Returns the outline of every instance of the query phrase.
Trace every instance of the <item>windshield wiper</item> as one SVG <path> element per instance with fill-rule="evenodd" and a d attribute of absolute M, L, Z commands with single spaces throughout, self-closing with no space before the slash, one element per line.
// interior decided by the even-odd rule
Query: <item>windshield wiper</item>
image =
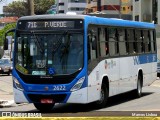
<path fill-rule="evenodd" d="M 57 41 L 57 43 L 53 45 L 52 53 L 53 51 L 53 53 L 59 48 L 62 43 L 62 40 L 64 36 L 69 32 L 67 31 L 65 31 L 60 37 Z"/>
<path fill-rule="evenodd" d="M 34 31 L 32 31 L 30 32 L 34 35 L 35 39 L 34 40 L 39 49 L 42 54 L 43 54 L 44 50 L 40 43 L 39 38 L 35 35 Z"/>

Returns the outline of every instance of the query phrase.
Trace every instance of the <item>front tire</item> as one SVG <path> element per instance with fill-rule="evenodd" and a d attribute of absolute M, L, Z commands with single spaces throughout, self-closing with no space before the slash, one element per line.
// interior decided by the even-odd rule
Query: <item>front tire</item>
<path fill-rule="evenodd" d="M 34 103 L 34 105 L 38 110 L 43 112 L 47 112 L 52 110 L 55 104 L 50 104 L 38 103 Z"/>
<path fill-rule="evenodd" d="M 100 108 L 104 108 L 107 104 L 108 99 L 109 95 L 107 87 L 105 84 L 102 84 L 100 96 L 100 101 L 99 99 L 96 103 L 96 107 Z"/>

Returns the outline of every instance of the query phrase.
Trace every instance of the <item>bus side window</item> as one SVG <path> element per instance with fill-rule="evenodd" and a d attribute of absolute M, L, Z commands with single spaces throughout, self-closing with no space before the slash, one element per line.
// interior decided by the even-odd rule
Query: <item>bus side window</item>
<path fill-rule="evenodd" d="M 152 52 L 155 52 L 156 50 L 156 42 L 155 35 L 155 31 L 151 30 L 150 31 L 151 44 L 151 48 Z"/>
<path fill-rule="evenodd" d="M 100 31 L 99 35 L 100 47 L 100 56 L 102 57 L 106 57 L 108 54 L 108 49 L 109 51 L 108 44 L 107 33 L 107 29 L 105 28 L 101 28 Z"/>
<path fill-rule="evenodd" d="M 141 30 L 136 30 L 135 33 L 136 31 L 135 35 L 136 33 L 137 46 L 137 52 L 140 53 L 142 52 L 142 41 Z"/>
<path fill-rule="evenodd" d="M 109 45 L 108 32 L 107 27 L 105 30 L 105 40 L 106 44 L 105 42 L 106 52 L 107 57 L 109 54 Z"/>
<path fill-rule="evenodd" d="M 123 29 L 118 29 L 118 33 L 119 43 L 119 49 L 120 55 L 126 55 L 127 53 L 126 39 L 125 33 L 125 29 L 121 28 Z"/>
<path fill-rule="evenodd" d="M 149 48 L 150 44 L 150 39 L 148 34 L 148 30 L 144 30 L 143 33 L 144 37 L 143 44 L 145 52 L 150 52 L 150 46 Z"/>
<path fill-rule="evenodd" d="M 127 32 L 127 39 L 129 47 L 129 54 L 131 54 L 135 53 L 134 46 L 134 33 L 133 29 L 128 29 Z"/>
<path fill-rule="evenodd" d="M 97 54 L 97 36 L 96 38 L 97 33 L 96 29 L 92 28 L 94 29 L 90 29 L 88 33 L 88 51 L 89 55 L 88 53 L 89 57 L 88 55 L 88 61 L 89 59 L 92 60 L 96 59 L 98 55 Z"/>
<path fill-rule="evenodd" d="M 149 41 L 148 46 L 148 51 L 151 52 L 151 38 L 150 31 L 148 31 L 148 39 L 149 39 L 148 43 Z"/>
<path fill-rule="evenodd" d="M 23 63 L 22 59 L 23 61 L 22 56 L 22 37 L 18 37 L 17 42 L 18 45 L 16 46 L 18 47 L 17 50 L 19 51 L 17 55 L 17 59 L 18 57 L 17 62 L 17 63 L 22 66 L 23 64 Z"/>
<path fill-rule="evenodd" d="M 109 28 L 109 32 L 108 30 L 109 34 L 109 48 L 110 46 L 109 52 L 111 56 L 114 56 L 118 54 L 119 52 L 118 44 L 117 33 L 117 29 L 115 28 Z"/>
<path fill-rule="evenodd" d="M 134 35 L 133 41 L 133 45 L 134 53 L 137 53 L 138 49 L 137 51 L 137 41 L 135 32 L 135 28 L 133 31 L 133 37 Z"/>
<path fill-rule="evenodd" d="M 88 57 L 88 60 L 91 60 L 91 45 L 90 44 L 91 38 L 89 37 L 92 37 L 88 35 L 87 39 L 88 37 L 87 47 L 88 51 L 87 49 L 88 55 L 87 53 Z"/>

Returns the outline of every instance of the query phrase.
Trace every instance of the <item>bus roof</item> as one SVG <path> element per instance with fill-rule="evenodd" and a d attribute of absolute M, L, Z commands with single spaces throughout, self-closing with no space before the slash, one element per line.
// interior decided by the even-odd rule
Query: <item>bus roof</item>
<path fill-rule="evenodd" d="M 25 16 L 18 19 L 21 20 L 43 20 L 46 19 L 44 20 L 49 19 L 84 19 L 85 15 L 73 15 L 59 14 L 48 14 L 44 15 L 39 15 L 29 16 Z"/>
<path fill-rule="evenodd" d="M 53 15 L 49 14 L 45 15 L 42 15 L 28 16 L 21 17 L 19 20 L 38 20 L 55 19 L 84 19 L 87 26 L 89 24 L 101 25 L 116 26 L 116 27 L 119 26 L 123 27 L 140 28 L 146 28 L 155 29 L 155 24 L 146 22 L 142 22 L 134 21 L 126 20 L 111 18 L 106 18 L 93 16 L 85 15 L 73 15 L 57 14 Z"/>

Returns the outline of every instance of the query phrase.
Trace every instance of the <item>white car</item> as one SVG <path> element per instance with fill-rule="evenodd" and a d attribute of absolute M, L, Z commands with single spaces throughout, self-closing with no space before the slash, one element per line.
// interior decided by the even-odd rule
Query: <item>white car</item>
<path fill-rule="evenodd" d="M 4 58 L 2 59 L 0 59 L 0 74 L 6 74 L 10 75 L 12 71 L 13 68 L 12 63 L 10 60 L 11 59 Z"/>

